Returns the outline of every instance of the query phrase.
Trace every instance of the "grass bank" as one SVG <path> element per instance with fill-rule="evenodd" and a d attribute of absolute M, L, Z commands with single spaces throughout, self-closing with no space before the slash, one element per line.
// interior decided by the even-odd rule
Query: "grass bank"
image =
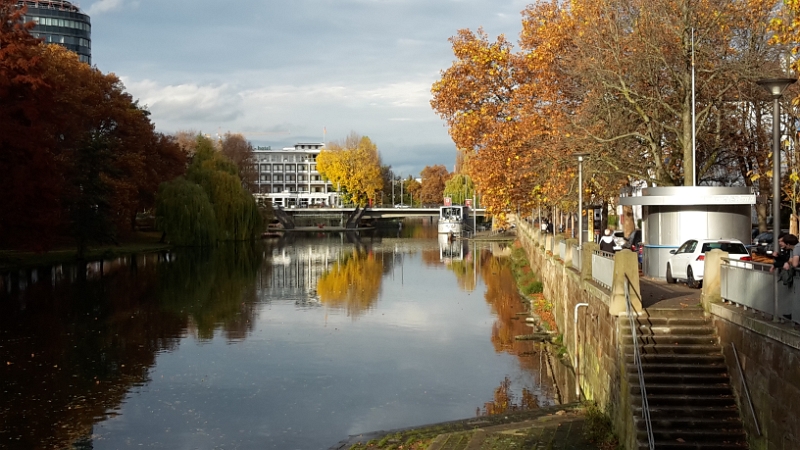
<path fill-rule="evenodd" d="M 47 266 L 58 264 L 72 263 L 77 261 L 77 252 L 75 246 L 61 245 L 47 252 L 31 252 L 7 250 L 0 250 L 0 271 L 5 271 L 38 267 Z M 119 245 L 90 246 L 86 252 L 86 260 L 95 260 L 111 258 L 122 255 L 160 251 L 170 249 L 170 245 L 160 242 L 161 232 L 136 232 L 126 238 L 119 241 Z"/>

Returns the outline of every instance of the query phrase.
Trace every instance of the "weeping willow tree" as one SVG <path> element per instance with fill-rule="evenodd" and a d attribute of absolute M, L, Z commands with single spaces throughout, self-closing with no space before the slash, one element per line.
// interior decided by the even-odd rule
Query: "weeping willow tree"
<path fill-rule="evenodd" d="M 170 243 L 182 246 L 208 246 L 217 241 L 217 222 L 214 210 L 208 196 L 202 187 L 183 178 L 160 184 L 156 202 L 156 227 L 165 234 Z"/>
<path fill-rule="evenodd" d="M 218 241 L 239 241 L 255 239 L 262 230 L 263 221 L 253 196 L 243 188 L 236 165 L 214 149 L 213 142 L 202 136 L 198 136 L 195 154 L 184 181 L 195 186 L 202 192 L 212 211 L 215 233 L 210 242 Z M 181 245 L 207 245 L 205 238 L 197 237 L 186 240 L 176 240 L 166 228 L 167 223 L 164 228 L 159 228 L 166 233 L 170 242 Z M 189 217 L 174 218 L 177 225 L 185 228 L 181 230 L 171 230 L 180 234 L 200 231 L 188 224 Z M 171 213 L 163 212 L 165 217 L 171 214 L 188 214 L 179 210 Z M 164 207 L 175 208 L 173 203 Z M 178 242 L 192 242 L 184 244 Z"/>
<path fill-rule="evenodd" d="M 200 135 L 195 156 L 187 175 L 189 180 L 201 186 L 208 196 L 214 209 L 218 227 L 218 239 L 225 241 L 238 241 L 255 239 L 260 232 L 262 227 L 262 219 L 253 196 L 243 188 L 236 165 L 223 155 L 215 150 L 212 141 Z"/>

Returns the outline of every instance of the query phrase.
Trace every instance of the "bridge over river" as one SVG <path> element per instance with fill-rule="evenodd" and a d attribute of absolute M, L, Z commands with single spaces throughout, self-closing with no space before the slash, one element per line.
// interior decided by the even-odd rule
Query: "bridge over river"
<path fill-rule="evenodd" d="M 409 207 L 393 208 L 329 207 L 327 208 L 283 208 L 275 209 L 275 216 L 287 230 L 298 229 L 297 224 L 304 222 L 312 222 L 319 220 L 332 221 L 338 221 L 340 228 L 355 230 L 361 228 L 362 221 L 372 222 L 376 220 L 394 220 L 410 218 L 439 218 L 440 208 L 413 208 Z M 487 210 L 482 209 L 470 209 L 466 218 L 468 222 L 476 221 L 483 222 Z"/>

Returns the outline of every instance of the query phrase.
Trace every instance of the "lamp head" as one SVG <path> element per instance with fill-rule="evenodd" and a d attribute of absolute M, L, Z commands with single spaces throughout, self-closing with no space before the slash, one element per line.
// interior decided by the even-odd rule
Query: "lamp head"
<path fill-rule="evenodd" d="M 585 152 L 579 152 L 577 153 L 573 153 L 573 156 L 577 157 L 578 161 L 581 162 L 584 160 L 584 157 L 589 156 L 589 153 Z"/>
<path fill-rule="evenodd" d="M 759 79 L 756 83 L 766 90 L 773 98 L 777 98 L 781 97 L 785 89 L 790 85 L 796 82 L 798 80 L 794 78 L 767 78 L 763 79 Z"/>

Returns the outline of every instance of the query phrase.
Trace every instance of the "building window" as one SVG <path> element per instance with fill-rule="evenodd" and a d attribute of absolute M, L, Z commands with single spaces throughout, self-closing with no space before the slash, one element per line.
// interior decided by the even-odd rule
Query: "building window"
<path fill-rule="evenodd" d="M 270 165 L 268 164 L 261 164 L 261 172 L 269 172 L 270 170 Z"/>
<path fill-rule="evenodd" d="M 289 172 L 294 172 L 295 170 L 295 165 L 293 164 L 286 164 L 286 171 Z"/>
<path fill-rule="evenodd" d="M 263 182 L 267 182 L 271 181 L 271 175 L 269 174 L 261 174 L 261 181 Z"/>
<path fill-rule="evenodd" d="M 317 167 L 316 164 L 312 164 L 311 167 L 311 171 L 317 171 Z"/>
<path fill-rule="evenodd" d="M 298 164 L 297 169 L 298 167 L 298 171 L 306 171 L 306 165 L 302 164 Z"/>
<path fill-rule="evenodd" d="M 273 171 L 276 172 L 283 172 L 283 165 L 281 164 L 274 164 L 273 167 Z"/>

